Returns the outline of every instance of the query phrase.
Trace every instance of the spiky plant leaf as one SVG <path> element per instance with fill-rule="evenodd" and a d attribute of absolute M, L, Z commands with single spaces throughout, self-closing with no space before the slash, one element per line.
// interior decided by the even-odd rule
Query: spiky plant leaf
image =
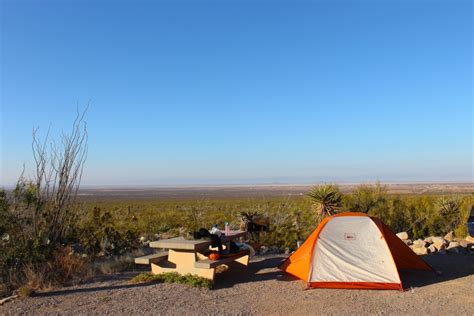
<path fill-rule="evenodd" d="M 329 216 L 334 214 L 336 210 L 342 203 L 342 196 L 337 185 L 330 185 L 326 184 L 324 185 L 320 185 L 313 187 L 311 191 L 306 195 L 311 199 L 316 210 L 318 216 Z"/>

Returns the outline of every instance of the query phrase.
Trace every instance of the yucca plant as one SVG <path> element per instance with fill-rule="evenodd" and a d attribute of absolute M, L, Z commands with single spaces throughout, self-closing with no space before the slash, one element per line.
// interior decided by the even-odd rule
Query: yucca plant
<path fill-rule="evenodd" d="M 330 185 L 326 184 L 324 185 L 320 185 L 313 187 L 311 191 L 307 195 L 312 201 L 314 207 L 316 211 L 318 217 L 322 217 L 329 216 L 335 214 L 336 208 L 340 206 L 342 202 L 342 195 L 337 185 Z"/>

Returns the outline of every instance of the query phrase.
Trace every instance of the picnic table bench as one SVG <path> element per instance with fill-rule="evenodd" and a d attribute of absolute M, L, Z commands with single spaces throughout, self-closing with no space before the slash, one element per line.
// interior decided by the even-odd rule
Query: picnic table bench
<path fill-rule="evenodd" d="M 249 257 L 249 252 L 243 252 L 215 260 L 210 260 L 205 254 L 210 251 L 211 241 L 206 239 L 190 240 L 181 237 L 154 241 L 150 243 L 150 247 L 155 248 L 166 249 L 158 253 L 136 258 L 135 259 L 135 264 L 151 264 L 151 273 L 156 274 L 171 272 L 176 272 L 180 274 L 191 274 L 206 278 L 214 281 L 215 272 L 215 268 L 220 265 L 229 263 L 234 261 L 246 266 L 248 265 Z M 221 236 L 221 241 L 224 246 L 231 241 L 233 241 L 245 236 L 247 232 L 239 231 L 231 231 L 230 234 Z"/>

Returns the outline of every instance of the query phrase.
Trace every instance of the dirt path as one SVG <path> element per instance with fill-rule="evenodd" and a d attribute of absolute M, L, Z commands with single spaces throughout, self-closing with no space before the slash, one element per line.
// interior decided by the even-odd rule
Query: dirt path
<path fill-rule="evenodd" d="M 130 272 L 101 278 L 91 283 L 38 294 L 34 297 L 16 301 L 0 306 L 0 314 L 51 314 L 144 314 L 263 314 L 285 315 L 304 314 L 333 314 L 356 315 L 360 314 L 439 315 L 472 315 L 474 304 L 474 255 L 464 255 L 450 254 L 429 256 L 425 258 L 435 269 L 444 272 L 441 276 L 426 272 L 410 272 L 401 274 L 407 291 L 331 290 L 327 289 L 303 290 L 304 282 L 293 279 L 275 268 L 284 256 L 279 255 L 258 257 L 251 264 L 248 271 L 237 268 L 224 272 L 218 276 L 216 288 L 212 290 L 193 288 L 175 284 L 148 284 L 132 285 L 127 282 L 136 272 Z"/>

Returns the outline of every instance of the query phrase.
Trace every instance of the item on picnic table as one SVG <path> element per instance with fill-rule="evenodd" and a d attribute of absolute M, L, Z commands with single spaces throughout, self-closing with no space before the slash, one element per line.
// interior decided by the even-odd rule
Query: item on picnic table
<path fill-rule="evenodd" d="M 221 230 L 219 229 L 217 224 L 214 224 L 210 231 L 211 234 L 215 234 L 216 235 L 221 236 L 222 234 Z"/>
<path fill-rule="evenodd" d="M 211 234 L 207 229 L 203 228 L 201 228 L 198 232 L 194 232 L 193 235 L 195 239 L 199 239 L 203 238 L 210 239 L 211 243 L 211 247 L 215 248 L 216 247 L 217 247 L 219 251 L 223 251 L 222 242 L 219 236 L 215 234 Z"/>
<path fill-rule="evenodd" d="M 220 257 L 219 253 L 215 252 L 211 252 L 208 256 L 209 259 L 215 261 L 219 259 Z"/>
<path fill-rule="evenodd" d="M 225 222 L 225 235 L 230 235 L 230 227 L 228 223 L 229 222 Z"/>

